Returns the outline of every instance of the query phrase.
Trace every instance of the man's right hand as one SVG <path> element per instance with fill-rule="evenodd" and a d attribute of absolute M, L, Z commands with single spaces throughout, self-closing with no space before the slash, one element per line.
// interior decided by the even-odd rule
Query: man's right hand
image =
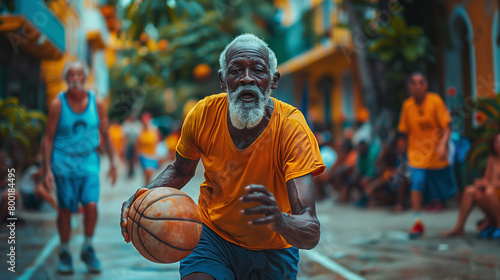
<path fill-rule="evenodd" d="M 140 188 L 142 189 L 137 190 L 135 194 L 131 196 L 128 200 L 123 203 L 121 213 L 121 218 L 120 223 L 122 235 L 124 238 L 125 242 L 129 243 L 131 240 L 129 235 L 127 231 L 127 218 L 129 210 L 131 206 L 138 197 L 149 190 L 150 189 L 144 188 Z"/>
<path fill-rule="evenodd" d="M 44 180 L 44 184 L 47 189 L 48 190 L 52 191 L 55 187 L 54 178 L 53 174 L 49 168 L 45 173 Z"/>

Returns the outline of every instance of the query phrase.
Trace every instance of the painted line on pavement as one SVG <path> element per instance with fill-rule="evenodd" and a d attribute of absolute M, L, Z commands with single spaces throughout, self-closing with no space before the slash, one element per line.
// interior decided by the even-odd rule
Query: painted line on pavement
<path fill-rule="evenodd" d="M 301 254 L 302 253 L 305 254 L 307 257 L 315 261 L 324 267 L 339 275 L 348 280 L 364 280 L 366 279 L 354 273 L 337 263 L 326 256 L 316 251 L 310 250 L 302 250 Z"/>
<path fill-rule="evenodd" d="M 59 235 L 57 231 L 56 232 L 51 238 L 47 244 L 44 247 L 41 252 L 37 257 L 33 265 L 27 268 L 23 273 L 18 279 L 21 280 L 30 280 L 34 272 L 44 263 L 46 259 L 54 250 L 59 244 Z M 72 217 L 74 218 L 71 221 L 71 229 L 73 230 L 76 226 L 78 223 L 75 221 L 76 217 Z"/>

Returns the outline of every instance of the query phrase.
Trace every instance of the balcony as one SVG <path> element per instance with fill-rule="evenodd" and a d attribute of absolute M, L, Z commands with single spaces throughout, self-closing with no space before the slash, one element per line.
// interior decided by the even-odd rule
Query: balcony
<path fill-rule="evenodd" d="M 288 72 L 289 65 L 293 64 L 293 69 L 299 67 L 304 64 L 320 58 L 334 51 L 338 46 L 350 46 L 350 33 L 347 27 L 347 19 L 346 14 L 343 10 L 340 1 L 334 0 L 325 0 L 303 13 L 301 18 L 293 24 L 283 29 L 269 40 L 270 47 L 275 51 L 282 72 Z M 308 56 L 304 61 L 296 61 Z"/>
<path fill-rule="evenodd" d="M 14 48 L 20 48 L 34 56 L 41 59 L 43 58 L 52 59 L 59 57 L 65 50 L 65 28 L 59 20 L 41 0 L 17 0 L 15 3 L 15 9 L 12 14 L 5 14 L 0 16 L 0 20 L 3 22 L 0 26 L 0 32 L 3 32 L 11 42 Z"/>

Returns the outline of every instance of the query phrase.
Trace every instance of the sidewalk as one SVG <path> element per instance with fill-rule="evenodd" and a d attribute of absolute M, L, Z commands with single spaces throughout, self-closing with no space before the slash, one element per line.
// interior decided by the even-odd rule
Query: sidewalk
<path fill-rule="evenodd" d="M 467 279 L 500 279 L 500 243 L 475 239 L 474 224 L 482 215 L 474 209 L 466 229 L 467 239 L 442 239 L 439 234 L 453 225 L 457 216 L 456 205 L 438 214 L 423 215 L 427 230 L 426 235 L 418 240 L 408 240 L 406 233 L 413 220 L 411 213 L 393 214 L 383 208 L 359 210 L 349 205 L 338 205 L 327 200 L 317 203 L 318 217 L 321 223 L 321 241 L 313 250 L 307 251 L 301 250 L 301 260 L 299 264 L 299 279 Z M 137 176 L 131 180 L 125 178 L 124 166 L 120 166 L 118 183 L 112 188 L 104 174 L 108 171 L 106 159 L 103 157 L 101 175 L 101 195 L 99 205 L 99 218 L 94 239 L 94 246 L 103 266 L 103 272 L 98 275 L 89 274 L 79 258 L 83 237 L 82 214 L 75 215 L 72 225 L 73 229 L 72 239 L 70 244 L 75 271 L 73 276 L 63 276 L 56 274 L 59 240 L 55 226 L 56 212 L 48 206 L 40 213 L 17 211 L 27 222 L 26 226 L 16 228 L 16 274 L 9 272 L 5 260 L 0 266 L 0 279 L 179 279 L 178 263 L 165 265 L 153 263 L 142 257 L 132 245 L 124 242 L 120 232 L 119 219 L 121 204 L 133 194 L 142 184 L 142 176 Z M 204 180 L 201 163 L 195 176 L 183 190 L 197 201 L 200 183 Z M 6 231 L 2 230 L 0 234 L 0 259 L 4 260 L 7 254 Z"/>

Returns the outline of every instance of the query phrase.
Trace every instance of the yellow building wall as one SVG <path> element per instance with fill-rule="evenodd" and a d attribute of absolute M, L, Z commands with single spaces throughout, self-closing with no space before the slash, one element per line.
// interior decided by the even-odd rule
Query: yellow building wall
<path fill-rule="evenodd" d="M 77 14 L 70 5 L 63 0 L 58 0 L 50 3 L 49 7 L 52 11 L 61 21 L 65 28 L 66 36 L 66 51 L 60 59 L 54 60 L 43 60 L 41 63 L 41 74 L 46 83 L 47 105 L 48 106 L 53 98 L 57 96 L 58 93 L 66 89 L 66 83 L 62 76 L 62 72 L 65 64 L 70 61 L 77 59 L 77 53 L 76 53 L 78 41 L 76 36 L 77 32 L 76 31 L 80 24 L 80 22 Z"/>
<path fill-rule="evenodd" d="M 476 93 L 478 97 L 488 97 L 495 93 L 494 86 L 494 69 L 492 31 L 493 33 L 493 21 L 495 13 L 498 9 L 497 0 L 476 0 L 472 1 L 452 0 L 446 0 L 446 6 L 448 17 L 453 11 L 456 5 L 463 5 L 471 22 L 473 33 L 473 39 L 475 62 L 475 75 Z"/>
<path fill-rule="evenodd" d="M 343 79 L 343 75 L 346 70 L 350 70 L 353 76 L 354 109 L 355 113 L 362 105 L 359 84 L 357 78 L 356 64 L 352 57 L 348 61 L 341 51 L 337 51 L 324 59 L 313 63 L 294 73 L 298 78 L 298 85 L 296 88 L 295 96 L 301 96 L 303 84 L 306 80 L 309 82 L 309 106 L 308 111 L 320 120 L 325 120 L 324 103 L 323 95 L 318 85 L 319 80 L 326 75 L 330 75 L 333 79 L 333 85 L 331 95 L 331 115 L 329 117 L 332 123 L 339 124 L 342 122 L 342 117 L 345 111 L 342 107 L 343 101 Z"/>

